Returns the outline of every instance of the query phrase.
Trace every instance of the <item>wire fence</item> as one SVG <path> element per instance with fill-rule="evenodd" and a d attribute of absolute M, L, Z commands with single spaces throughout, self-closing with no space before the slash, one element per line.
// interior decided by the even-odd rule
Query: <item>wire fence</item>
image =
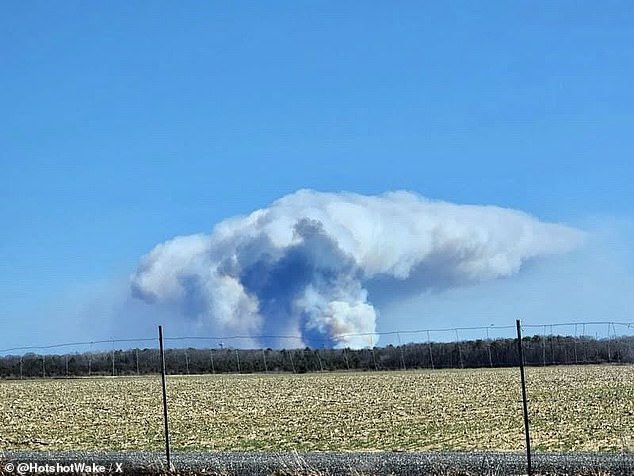
<path fill-rule="evenodd" d="M 516 365 L 519 358 L 515 344 L 514 326 L 482 326 L 426 329 L 337 335 L 322 340 L 313 338 L 308 346 L 300 336 L 187 336 L 165 337 L 167 374 L 180 374 L 284 372 L 300 373 L 322 371 L 359 370 L 389 370 L 491 367 L 507 367 Z M 160 373 L 160 365 L 157 338 L 139 338 L 111 339 L 53 344 L 41 346 L 24 346 L 0 349 L 0 378 L 28 378 L 142 375 Z M 527 365 L 555 365 L 603 363 L 634 363 L 634 323 L 606 321 L 522 325 L 524 356 Z M 253 341 L 277 343 L 275 347 L 254 347 Z M 345 343 L 350 341 L 366 343 L 360 348 L 349 348 Z M 333 342 L 340 342 L 333 348 Z"/>
<path fill-rule="evenodd" d="M 514 325 L 408 330 L 334 336 L 322 341 L 311 338 L 310 346 L 298 336 L 171 336 L 166 328 L 164 342 L 173 447 L 177 450 L 211 449 L 252 450 L 421 450 L 426 449 L 519 450 L 523 448 L 522 410 L 518 371 L 519 355 Z M 0 450 L 32 449 L 47 450 L 160 450 L 163 445 L 160 374 L 161 362 L 157 337 L 100 340 L 0 349 Z M 527 370 L 527 389 L 536 450 L 565 451 L 575 450 L 634 451 L 634 328 L 634 322 L 602 322 L 523 324 L 522 347 Z M 252 342 L 269 342 L 277 345 L 255 347 Z M 366 345 L 347 347 L 347 341 Z"/>

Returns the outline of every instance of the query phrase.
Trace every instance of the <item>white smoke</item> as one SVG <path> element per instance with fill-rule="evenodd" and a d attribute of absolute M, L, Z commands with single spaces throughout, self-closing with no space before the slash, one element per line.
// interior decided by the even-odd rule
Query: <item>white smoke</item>
<path fill-rule="evenodd" d="M 244 217 L 228 219 L 218 224 L 210 235 L 202 234 L 175 238 L 157 246 L 142 259 L 132 279 L 133 294 L 149 302 L 178 305 L 183 315 L 200 328 L 216 332 L 255 335 L 294 335 L 306 345 L 320 345 L 326 340 L 330 345 L 360 347 L 368 344 L 367 338 L 344 335 L 375 332 L 378 308 L 404 297 L 471 284 L 515 274 L 527 260 L 569 250 L 581 243 L 583 232 L 563 225 L 544 223 L 520 211 L 490 206 L 459 205 L 429 200 L 409 192 L 395 192 L 377 196 L 366 196 L 349 193 L 322 193 L 302 189 Z M 275 339 L 262 338 L 261 345 L 270 345 Z"/>

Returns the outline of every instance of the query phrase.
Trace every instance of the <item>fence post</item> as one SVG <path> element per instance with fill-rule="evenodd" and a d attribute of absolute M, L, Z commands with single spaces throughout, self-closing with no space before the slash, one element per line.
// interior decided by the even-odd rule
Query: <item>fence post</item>
<path fill-rule="evenodd" d="M 92 357 L 93 343 L 91 342 L 90 344 L 88 356 L 88 376 L 90 377 L 92 373 Z"/>
<path fill-rule="evenodd" d="M 292 358 L 293 351 L 291 350 L 289 350 L 288 354 L 290 358 L 290 360 L 293 374 L 294 373 L 296 373 L 295 366 L 294 367 L 293 356 Z"/>
<path fill-rule="evenodd" d="M 432 370 L 434 369 L 434 365 L 432 347 L 430 335 L 430 331 L 428 329 L 427 331 L 427 339 L 429 351 L 430 362 Z"/>
<path fill-rule="evenodd" d="M 264 364 L 265 373 L 268 373 L 268 368 L 266 360 L 266 354 L 265 349 L 262 349 L 263 362 Z"/>
<path fill-rule="evenodd" d="M 323 365 L 321 359 L 319 355 L 319 351 L 318 347 L 315 351 L 315 353 L 317 357 L 321 373 L 322 372 L 324 371 Z"/>
<path fill-rule="evenodd" d="M 165 370 L 166 369 L 163 342 L 162 326 L 158 325 L 159 335 L 159 344 L 161 364 L 162 391 L 163 401 L 164 426 L 166 455 L 168 471 L 172 471 L 170 448 L 169 428 L 168 423 L 168 413 Z"/>
<path fill-rule="evenodd" d="M 542 365 L 545 366 L 546 364 L 546 327 L 544 324 L 543 328 L 542 345 Z"/>
<path fill-rule="evenodd" d="M 406 369 L 404 358 L 404 353 L 401 340 L 400 337 L 400 333 L 397 332 L 398 344 L 399 344 L 401 361 L 402 366 L 403 370 L 407 370 Z"/>
<path fill-rule="evenodd" d="M 524 360 L 522 342 L 521 328 L 520 319 L 516 320 L 518 345 L 519 361 L 521 380 L 522 393 L 525 434 L 527 457 L 527 472 L 528 476 L 532 476 L 531 453 L 530 442 L 529 423 L 527 399 L 526 387 L 525 383 Z"/>
<path fill-rule="evenodd" d="M 456 345 L 458 349 L 459 356 L 460 368 L 463 369 L 464 367 L 462 352 L 460 344 L 460 340 L 458 332 L 458 331 L 457 327 L 455 330 L 456 336 Z"/>
<path fill-rule="evenodd" d="M 489 334 L 489 327 L 486 328 L 487 346 L 489 362 L 491 368 L 493 367 L 492 360 L 491 344 L 491 340 Z"/>

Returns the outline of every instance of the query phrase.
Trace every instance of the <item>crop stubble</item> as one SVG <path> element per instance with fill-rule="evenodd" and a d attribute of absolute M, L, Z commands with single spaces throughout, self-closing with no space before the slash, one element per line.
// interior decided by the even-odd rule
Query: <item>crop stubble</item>
<path fill-rule="evenodd" d="M 170 425 L 173 448 L 183 450 L 518 450 L 523 448 L 523 427 L 518 373 L 516 369 L 430 370 L 429 371 L 256 375 L 172 376 L 168 378 Z M 0 387 L 0 450 L 106 450 L 161 449 L 163 444 L 160 377 L 122 377 L 54 380 L 2 381 Z M 634 451 L 634 366 L 573 366 L 565 367 L 529 368 L 527 376 L 534 449 L 545 450 Z"/>

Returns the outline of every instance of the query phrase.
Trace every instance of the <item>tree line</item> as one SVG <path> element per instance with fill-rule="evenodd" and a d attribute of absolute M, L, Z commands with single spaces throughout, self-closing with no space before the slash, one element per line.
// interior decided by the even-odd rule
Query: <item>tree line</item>
<path fill-rule="evenodd" d="M 301 373 L 319 371 L 353 371 L 415 369 L 498 367 L 513 366 L 518 364 L 517 339 L 503 339 L 448 342 L 411 343 L 403 345 L 356 349 L 313 348 L 295 349 L 201 349 L 195 348 L 167 349 L 165 353 L 166 369 L 169 374 L 241 373 L 286 372 Z M 33 378 L 141 375 L 160 373 L 160 357 L 157 349 L 136 349 L 47 355 L 30 353 L 23 355 L 9 355 L 0 358 L 0 378 Z M 634 363 L 634 336 L 629 336 L 598 339 L 590 337 L 552 336 L 525 337 L 522 344 L 527 365 L 549 365 L 599 363 Z"/>

